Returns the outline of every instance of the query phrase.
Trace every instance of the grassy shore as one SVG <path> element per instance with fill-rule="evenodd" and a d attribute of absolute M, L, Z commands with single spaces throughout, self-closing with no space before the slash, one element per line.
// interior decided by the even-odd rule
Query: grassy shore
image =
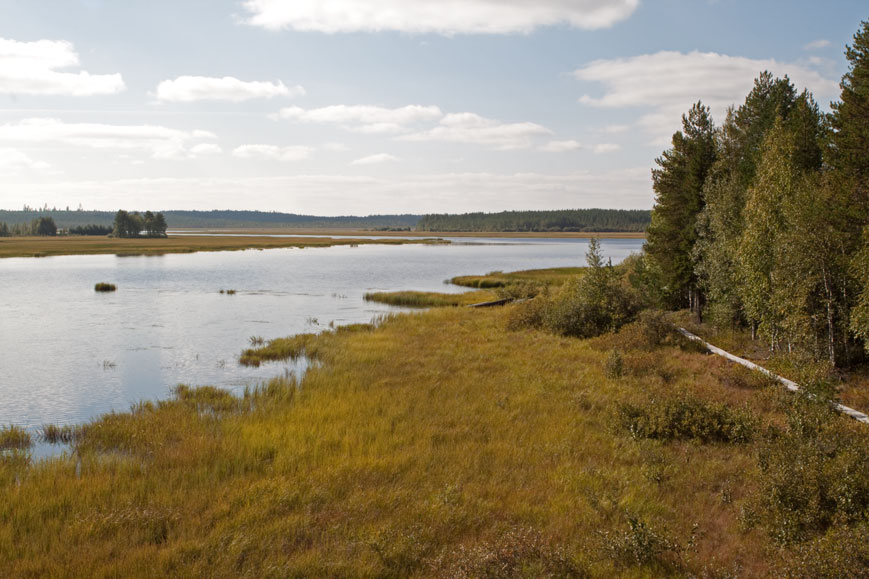
<path fill-rule="evenodd" d="M 841 441 L 865 449 L 868 431 L 862 426 L 811 408 L 767 382 L 672 336 L 650 342 L 641 324 L 592 340 L 564 338 L 536 331 L 508 331 L 511 307 L 490 309 L 440 308 L 262 346 L 266 359 L 305 355 L 316 360 L 300 383 L 280 377 L 238 398 L 216 388 L 178 388 L 170 401 L 136 404 L 131 412 L 106 415 L 79 430 L 74 454 L 33 465 L 22 451 L 7 450 L 0 459 L 0 576 L 365 577 L 596 577 L 814 575 L 835 549 L 845 549 L 840 565 L 866 561 L 865 530 L 847 504 L 816 502 L 813 489 L 838 484 L 861 510 L 866 472 L 851 469 L 846 479 L 824 469 L 824 460 L 859 461 L 860 452 L 835 455 Z M 783 442 L 815 432 L 835 432 L 820 447 L 805 481 L 781 473 L 810 447 L 782 448 Z M 766 497 L 812 508 L 793 520 Z M 795 479 L 805 494 L 787 495 Z"/>
<path fill-rule="evenodd" d="M 453 277 L 449 282 L 457 285 L 476 288 L 500 288 L 519 283 L 529 283 L 538 285 L 559 286 L 571 278 L 582 274 L 586 268 L 582 267 L 564 267 L 557 268 L 526 270 L 505 273 L 498 271 L 482 275 L 469 275 Z"/>
<path fill-rule="evenodd" d="M 57 255 L 96 254 L 141 255 L 156 255 L 168 253 L 189 253 L 203 251 L 221 251 L 294 247 L 324 247 L 340 245 L 424 243 L 430 239 L 398 239 L 378 240 L 347 238 L 336 239 L 325 236 L 319 237 L 287 237 L 283 238 L 248 236 L 221 237 L 217 236 L 200 237 L 196 236 L 172 236 L 160 239 L 130 239 L 99 237 L 20 237 L 0 238 L 0 258 L 9 257 L 41 257 Z"/>
<path fill-rule="evenodd" d="M 395 292 L 374 292 L 363 295 L 365 300 L 397 306 L 419 308 L 465 306 L 497 299 L 497 295 L 487 291 L 480 291 L 455 294 L 451 293 L 412 291 L 399 291 Z"/>

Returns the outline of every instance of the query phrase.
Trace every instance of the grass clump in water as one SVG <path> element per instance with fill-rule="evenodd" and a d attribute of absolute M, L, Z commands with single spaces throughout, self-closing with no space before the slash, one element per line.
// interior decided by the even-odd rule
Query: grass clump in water
<path fill-rule="evenodd" d="M 104 282 L 100 282 L 94 285 L 94 290 L 97 292 L 113 292 L 117 290 L 117 286 L 114 284 Z"/>
<path fill-rule="evenodd" d="M 51 444 L 67 444 L 72 443 L 76 440 L 80 433 L 80 427 L 69 425 L 44 424 L 41 429 L 39 437 L 41 441 Z"/>
<path fill-rule="evenodd" d="M 13 450 L 24 450 L 29 448 L 32 443 L 31 435 L 24 429 L 14 425 L 0 427 L 0 451 Z"/>
<path fill-rule="evenodd" d="M 365 300 L 397 306 L 419 308 L 463 306 L 490 300 L 495 297 L 489 292 L 474 292 L 458 294 L 449 294 L 433 292 L 409 291 L 399 291 L 395 292 L 379 292 L 367 293 L 363 296 Z"/>
<path fill-rule="evenodd" d="M 264 362 L 271 361 L 296 360 L 306 355 L 310 358 L 316 357 L 314 351 L 308 352 L 309 348 L 316 339 L 317 334 L 307 333 L 290 337 L 273 339 L 262 345 L 244 350 L 239 359 L 240 365 L 258 367 Z"/>

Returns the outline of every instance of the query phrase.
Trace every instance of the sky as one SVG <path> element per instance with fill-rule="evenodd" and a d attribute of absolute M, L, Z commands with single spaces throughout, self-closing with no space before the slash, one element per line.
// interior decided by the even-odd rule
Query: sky
<path fill-rule="evenodd" d="M 761 70 L 789 76 L 799 90 L 808 89 L 825 111 L 838 98 L 840 77 L 848 70 L 843 50 L 869 12 L 864 0 L 530 0 L 0 0 L 0 209 L 47 206 L 108 210 L 247 209 L 321 215 L 349 215 L 585 208 L 649 209 L 654 203 L 650 171 L 692 103 L 702 99 L 720 124 L 728 106 L 741 103 Z"/>

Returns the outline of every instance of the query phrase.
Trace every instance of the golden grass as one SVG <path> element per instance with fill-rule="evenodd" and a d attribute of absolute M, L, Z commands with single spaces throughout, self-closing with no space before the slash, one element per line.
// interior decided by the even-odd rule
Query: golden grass
<path fill-rule="evenodd" d="M 543 285 L 559 286 L 571 278 L 582 274 L 586 268 L 582 267 L 565 267 L 559 268 L 525 270 L 506 273 L 502 272 L 491 272 L 485 275 L 471 275 L 452 277 L 449 282 L 461 286 L 479 288 L 500 288 L 519 282 L 528 282 Z"/>
<path fill-rule="evenodd" d="M 695 399 L 749 409 L 764 423 L 783 423 L 779 391 L 740 380 L 724 380 L 734 371 L 726 361 L 669 345 L 645 348 L 632 325 L 619 334 L 583 341 L 531 331 L 508 332 L 506 309 L 439 308 L 415 315 L 394 316 L 377 328 L 364 325 L 272 343 L 284 355 L 303 352 L 321 361 L 300 382 L 279 378 L 238 398 L 216 389 L 179 388 L 171 401 L 137 404 L 130 413 L 109 414 L 79 430 L 75 454 L 30 466 L 17 454 L 0 459 L 0 576 L 360 577 L 581 575 L 641 577 L 680 574 L 717 576 L 739 568 L 744 575 L 774 574 L 771 542 L 765 531 L 740 529 L 740 508 L 758 485 L 757 445 L 633 439 L 616 421 L 618 404 L 648 404 L 651 399 L 689 392 Z M 614 347 L 622 352 L 622 377 L 606 378 L 605 361 Z"/>
<path fill-rule="evenodd" d="M 41 257 L 57 255 L 96 254 L 141 255 L 156 255 L 168 253 L 189 253 L 203 251 L 223 251 L 253 249 L 322 247 L 342 245 L 423 243 L 429 240 L 411 240 L 393 239 L 381 240 L 359 239 L 334 239 L 326 236 L 313 238 L 294 237 L 282 238 L 246 236 L 232 237 L 222 237 L 170 236 L 166 238 L 141 238 L 133 239 L 98 237 L 71 237 L 18 237 L 0 238 L 0 258 L 9 257 Z"/>
<path fill-rule="evenodd" d="M 495 294 L 485 291 L 470 292 L 455 294 L 451 294 L 435 292 L 409 291 L 397 291 L 395 292 L 379 292 L 367 293 L 363 296 L 365 300 L 398 306 L 420 308 L 465 306 L 493 300 L 498 298 Z"/>

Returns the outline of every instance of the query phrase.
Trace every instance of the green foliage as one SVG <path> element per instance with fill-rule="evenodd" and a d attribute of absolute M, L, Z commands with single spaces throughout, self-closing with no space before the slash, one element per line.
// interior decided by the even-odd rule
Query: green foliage
<path fill-rule="evenodd" d="M 68 228 L 68 233 L 72 235 L 91 236 L 102 236 L 112 234 L 113 228 L 109 226 L 104 226 L 97 224 L 89 224 L 85 225 L 81 225 Z"/>
<path fill-rule="evenodd" d="M 604 367 L 606 378 L 615 379 L 622 377 L 624 373 L 624 361 L 622 356 L 618 349 L 612 349 L 605 362 Z"/>
<path fill-rule="evenodd" d="M 104 282 L 100 282 L 95 285 L 94 290 L 97 292 L 113 292 L 117 290 L 117 286 L 114 284 Z"/>
<path fill-rule="evenodd" d="M 708 108 L 698 101 L 682 119 L 683 130 L 675 133 L 672 139 L 672 147 L 664 152 L 656 161 L 659 168 L 652 170 L 653 187 L 656 197 L 651 223 L 647 231 L 646 252 L 657 277 L 658 289 L 662 303 L 675 308 L 689 306 L 700 307 L 695 291 L 696 283 L 692 260 L 692 253 L 696 238 L 696 219 L 703 206 L 702 189 L 708 174 L 716 158 L 715 129 Z"/>
<path fill-rule="evenodd" d="M 624 275 L 610 264 L 604 264 L 598 239 L 591 239 L 586 257 L 588 267 L 583 275 L 569 279 L 556 293 L 544 292 L 531 301 L 521 304 L 511 312 L 508 327 L 515 329 L 526 327 L 542 328 L 560 335 L 586 338 L 617 330 L 635 317 L 641 307 L 640 297 Z"/>
<path fill-rule="evenodd" d="M 628 529 L 620 532 L 605 532 L 601 534 L 604 550 L 616 564 L 623 567 L 655 565 L 662 568 L 672 570 L 681 567 L 684 548 L 676 541 L 635 516 L 628 516 Z"/>
<path fill-rule="evenodd" d="M 52 217 L 40 217 L 33 220 L 31 227 L 32 235 L 41 236 L 53 236 L 57 234 L 57 227 Z"/>
<path fill-rule="evenodd" d="M 648 404 L 640 405 L 626 403 L 619 406 L 618 411 L 620 423 L 636 439 L 683 440 L 696 440 L 706 443 L 718 442 L 725 443 L 745 443 L 751 441 L 754 436 L 757 420 L 753 414 L 746 409 L 733 411 L 728 405 L 707 402 L 686 394 L 666 398 L 662 400 L 651 400 Z"/>
<path fill-rule="evenodd" d="M 144 230 L 146 237 L 166 237 L 167 224 L 163 213 L 154 214 L 150 211 L 146 211 L 144 215 L 134 212 L 130 213 L 124 210 L 119 210 L 115 215 L 113 227 L 113 236 L 124 238 L 133 238 L 140 237 Z"/>
<path fill-rule="evenodd" d="M 424 215 L 415 226 L 418 231 L 459 232 L 641 232 L 648 226 L 651 212 L 642 210 L 588 209 L 577 210 L 543 211 L 511 211 L 496 213 L 470 213 L 458 215 L 448 214 L 434 214 Z"/>
<path fill-rule="evenodd" d="M 800 397 L 793 397 L 787 423 L 783 431 L 772 429 L 758 459 L 761 472 L 760 486 L 749 507 L 773 539 L 783 544 L 804 541 L 825 532 L 835 525 L 865 521 L 869 508 L 869 458 L 866 454 L 867 436 L 864 425 L 854 423 L 835 414 L 829 406 Z"/>

